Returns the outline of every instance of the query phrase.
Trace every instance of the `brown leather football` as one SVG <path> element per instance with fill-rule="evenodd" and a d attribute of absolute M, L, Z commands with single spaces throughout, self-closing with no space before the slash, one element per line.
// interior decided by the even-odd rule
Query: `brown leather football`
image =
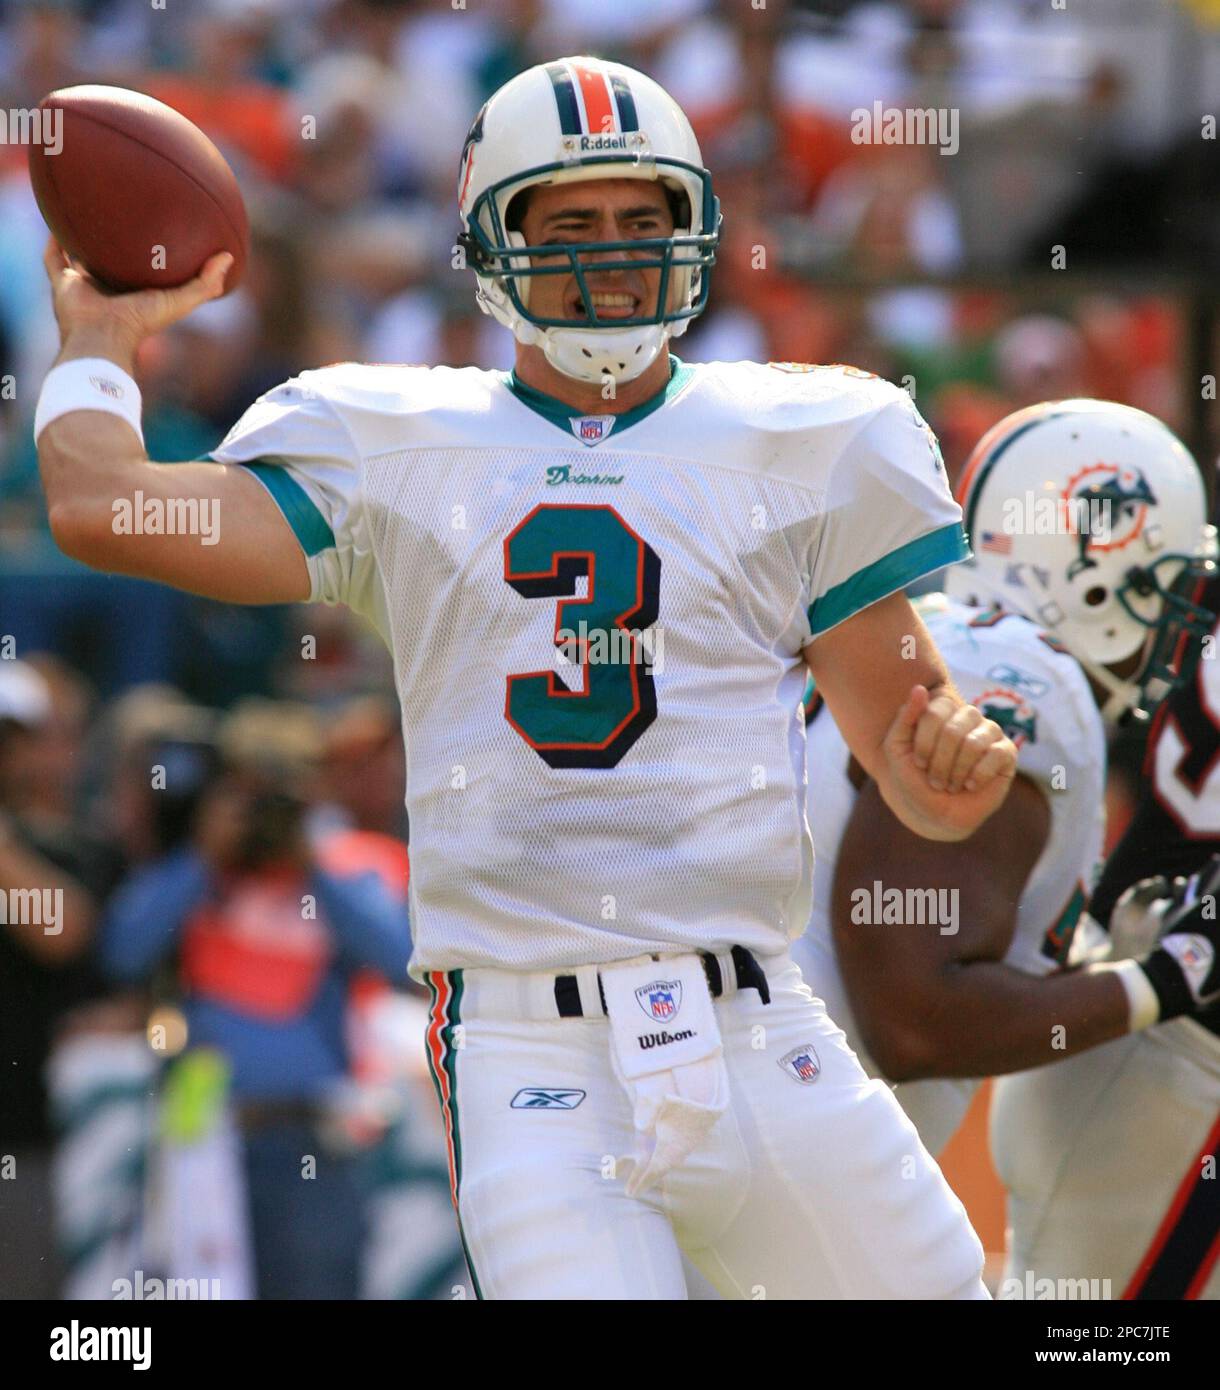
<path fill-rule="evenodd" d="M 226 278 L 226 294 L 242 280 L 248 252 L 249 230 L 244 203 L 234 175 L 218 149 L 195 125 L 170 107 L 143 94 L 117 87 L 84 85 L 54 91 L 41 101 L 43 142 L 30 145 L 29 168 L 40 212 L 62 247 L 106 287 L 118 291 L 177 286 L 193 278 L 212 254 L 228 250 L 235 258 Z"/>

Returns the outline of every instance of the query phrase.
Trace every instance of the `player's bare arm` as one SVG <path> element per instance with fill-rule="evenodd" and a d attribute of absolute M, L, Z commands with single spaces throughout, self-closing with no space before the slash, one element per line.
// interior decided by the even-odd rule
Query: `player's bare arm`
<path fill-rule="evenodd" d="M 459 241 L 482 310 L 514 337 L 514 372 L 347 363 L 267 391 L 233 426 L 207 464 L 154 465 L 142 449 L 133 367 L 139 342 L 221 291 L 241 268 L 240 195 L 198 133 L 137 94 L 71 96 L 125 135 L 122 159 L 171 211 L 195 200 L 205 221 L 219 201 L 233 214 L 209 229 L 205 249 L 230 252 L 177 294 L 98 296 L 97 285 L 149 285 L 142 258 L 107 275 L 108 244 L 75 244 L 71 190 L 43 195 L 75 264 L 48 258 L 66 355 L 35 416 L 55 535 L 90 564 L 250 603 L 319 597 L 370 619 L 390 649 L 412 764 L 405 791 L 412 824 L 413 978 L 430 985 L 429 1059 L 447 1137 L 450 1189 L 478 1297 L 682 1297 L 689 1214 L 733 1206 L 732 1223 L 715 1220 L 715 1285 L 724 1295 L 986 1298 L 980 1242 L 927 1150 L 912 1144 L 896 1098 L 866 1075 L 790 961 L 791 904 L 807 898 L 810 864 L 797 805 L 805 774 L 793 723 L 799 644 L 819 631 L 829 700 L 863 706 L 855 740 L 898 806 L 925 833 L 959 835 L 989 809 L 985 792 L 928 790 L 928 771 L 950 783 L 983 776 L 972 746 L 921 705 L 886 743 L 914 682 L 948 688 L 930 643 L 905 667 L 839 655 L 840 601 L 963 558 L 961 518 L 906 393 L 846 369 L 684 362 L 669 346 L 704 309 L 720 240 L 720 205 L 691 124 L 673 98 L 637 69 L 580 54 L 533 66 L 504 84 L 474 117 L 457 163 Z M 114 534 L 113 501 L 140 491 L 154 498 L 214 498 L 226 513 L 222 545 Z M 847 645 L 876 646 L 911 618 L 894 602 L 843 626 Z M 570 618 L 582 629 L 583 671 L 539 668 Z M 653 1190 L 706 1142 L 683 1196 L 658 1219 Z M 457 750 L 481 791 L 454 817 L 453 756 Z M 679 659 L 642 661 L 636 635 L 654 628 Z M 612 1181 L 581 1162 L 592 1137 L 616 1158 Z M 628 651 L 602 658 L 600 637 L 631 632 Z M 877 1157 L 901 1149 L 914 1161 L 901 1172 Z M 710 631 L 725 634 L 726 658 L 707 643 Z"/>
<path fill-rule="evenodd" d="M 157 463 L 150 461 L 138 436 L 122 418 L 101 411 L 79 410 L 60 416 L 43 430 L 38 441 L 39 462 L 52 533 L 61 550 L 93 568 L 161 582 L 216 600 L 250 604 L 290 602 L 307 598 L 310 588 L 304 556 L 283 515 L 261 484 L 242 467 L 203 462 Z M 58 362 L 101 357 L 131 375 L 140 343 L 220 294 L 231 257 L 225 252 L 212 257 L 199 276 L 178 288 L 105 295 L 87 274 L 72 265 L 52 238 L 44 256 L 62 341 Z M 203 545 L 195 536 L 124 533 L 114 528 L 115 502 L 138 494 L 146 501 L 208 500 L 218 520 L 216 544 Z"/>
<path fill-rule="evenodd" d="M 917 837 L 951 842 L 968 838 L 1003 802 L 1015 775 L 1017 750 L 1001 729 L 958 695 L 931 638 L 906 596 L 898 592 L 868 607 L 826 633 L 806 648 L 805 657 L 818 689 L 857 760 L 877 784 L 887 807 Z"/>
<path fill-rule="evenodd" d="M 1126 1034 L 1130 1022 L 1126 993 L 1110 972 L 1084 969 L 1037 977 L 1003 963 L 1016 933 L 1019 903 L 1051 831 L 1051 812 L 1045 793 L 1027 777 L 1017 776 L 1001 816 L 989 818 L 971 837 L 954 844 L 933 842 L 912 833 L 891 813 L 874 782 L 865 782 L 858 796 L 836 860 L 831 921 L 836 954 L 863 1044 L 889 1080 L 904 1081 L 936 1076 L 982 1077 L 1020 1071 L 1054 1061 Z M 936 927 L 853 922 L 853 891 L 871 888 L 877 878 L 902 892 L 936 887 L 957 893 L 957 931 L 943 934 Z"/>

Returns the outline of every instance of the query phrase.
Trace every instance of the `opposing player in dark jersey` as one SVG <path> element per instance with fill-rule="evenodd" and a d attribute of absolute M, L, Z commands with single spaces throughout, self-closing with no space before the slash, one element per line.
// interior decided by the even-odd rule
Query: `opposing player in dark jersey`
<path fill-rule="evenodd" d="M 1215 867 L 1209 863 L 1220 847 L 1220 619 L 1191 678 L 1160 707 L 1149 737 L 1140 804 L 1127 832 L 1105 867 L 1090 904 L 1091 915 L 1111 933 L 1111 959 L 1132 960 L 1171 943 L 1181 957 L 1181 976 L 1170 967 L 1154 980 L 1158 1015 L 1171 1020 L 1041 1070 L 1003 1079 L 997 1085 L 992 1117 L 992 1147 L 1008 1192 L 1011 1241 L 1008 1276 L 1098 1281 L 1101 1296 L 1143 1300 L 1220 1298 L 1220 1002 L 1200 1010 L 1198 1000 L 1211 998 L 1216 976 Z M 1193 593 L 1193 600 L 1220 616 L 1220 578 L 1211 578 Z M 1191 907 L 1175 877 L 1201 873 L 1200 901 Z"/>

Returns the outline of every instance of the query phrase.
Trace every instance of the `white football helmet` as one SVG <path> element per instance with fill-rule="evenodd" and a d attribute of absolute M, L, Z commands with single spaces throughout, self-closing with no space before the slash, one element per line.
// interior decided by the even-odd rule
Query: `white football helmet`
<path fill-rule="evenodd" d="M 705 306 L 719 235 L 720 211 L 691 126 L 678 104 L 653 80 L 630 67 L 590 57 L 573 57 L 529 68 L 500 88 L 479 111 L 463 147 L 459 176 L 460 243 L 476 275 L 479 306 L 509 328 L 522 344 L 539 344 L 555 369 L 584 382 L 629 381 L 640 375 Z M 623 176 L 663 182 L 675 211 L 674 236 L 649 239 L 527 247 L 523 233 L 510 227 L 509 206 L 516 195 L 532 187 Z M 653 312 L 599 323 L 585 279 L 586 272 L 660 268 L 659 300 Z M 539 274 L 574 275 L 585 306 L 584 321 L 537 317 L 529 308 L 531 278 Z M 668 308 L 671 278 L 677 285 L 674 308 Z M 552 263 L 539 268 L 530 258 L 549 256 Z"/>
<path fill-rule="evenodd" d="M 1205 484 L 1193 456 L 1169 429 L 1144 411 L 1111 402 L 1077 399 L 1038 404 L 1011 414 L 983 436 L 964 469 L 957 491 L 974 557 L 950 570 L 946 590 L 965 600 L 1021 613 L 1059 642 L 1110 695 L 1102 713 L 1112 721 L 1130 710 L 1143 717 L 1194 670 L 1202 637 L 1210 631 L 1215 617 L 1190 600 L 1197 580 L 1215 571 L 1216 529 L 1208 524 Z M 1142 651 L 1143 659 L 1126 679 L 1108 669 Z"/>

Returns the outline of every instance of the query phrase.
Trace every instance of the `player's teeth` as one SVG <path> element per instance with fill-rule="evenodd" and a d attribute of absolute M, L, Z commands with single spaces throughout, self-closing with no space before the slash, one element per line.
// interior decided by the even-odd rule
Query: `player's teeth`
<path fill-rule="evenodd" d="M 634 302 L 633 296 L 626 294 L 610 294 L 593 294 L 592 299 L 595 307 L 631 307 Z"/>

